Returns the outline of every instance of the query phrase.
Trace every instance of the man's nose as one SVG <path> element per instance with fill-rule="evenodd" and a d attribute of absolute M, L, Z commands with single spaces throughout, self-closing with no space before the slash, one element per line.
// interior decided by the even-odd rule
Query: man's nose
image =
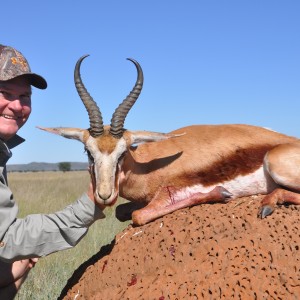
<path fill-rule="evenodd" d="M 17 98 L 13 100 L 10 102 L 10 107 L 13 109 L 19 111 L 17 110 L 22 110 L 22 104 L 20 100 L 20 99 Z"/>

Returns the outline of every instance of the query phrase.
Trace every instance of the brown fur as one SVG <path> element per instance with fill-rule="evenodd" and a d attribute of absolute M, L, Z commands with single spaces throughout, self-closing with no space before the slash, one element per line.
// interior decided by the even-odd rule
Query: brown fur
<path fill-rule="evenodd" d="M 237 148 L 233 153 L 226 157 L 222 157 L 216 162 L 211 166 L 197 172 L 196 176 L 200 179 L 200 183 L 205 186 L 209 186 L 214 184 L 221 183 L 234 179 L 238 175 L 246 175 L 253 172 L 262 166 L 264 155 L 265 157 L 266 152 L 273 148 L 273 145 L 259 145 L 259 146 L 247 148 L 245 149 L 241 148 Z"/>
<path fill-rule="evenodd" d="M 116 138 L 112 137 L 110 134 L 106 134 L 106 135 L 101 136 L 97 139 L 97 143 L 99 150 L 103 153 L 108 153 L 108 154 L 112 153 L 116 146 L 117 141 Z"/>
<path fill-rule="evenodd" d="M 130 151 L 125 157 L 123 168 L 125 176 L 125 180 L 120 187 L 120 193 L 122 197 L 135 201 L 145 201 L 149 203 L 159 188 L 163 186 L 175 186 L 179 188 L 199 184 L 206 186 L 220 183 L 234 178 L 240 175 L 245 175 L 251 173 L 260 167 L 263 163 L 265 153 L 280 143 L 296 142 L 296 138 L 286 136 L 282 134 L 258 127 L 245 125 L 196 125 L 179 129 L 171 133 L 186 133 L 185 135 L 156 143 L 149 143 L 141 145 L 135 149 Z"/>
<path fill-rule="evenodd" d="M 108 154 L 112 153 L 115 148 L 117 143 L 117 139 L 112 136 L 109 132 L 109 126 L 104 126 L 104 134 L 97 138 L 97 143 L 99 150 L 103 153 L 108 153 Z"/>

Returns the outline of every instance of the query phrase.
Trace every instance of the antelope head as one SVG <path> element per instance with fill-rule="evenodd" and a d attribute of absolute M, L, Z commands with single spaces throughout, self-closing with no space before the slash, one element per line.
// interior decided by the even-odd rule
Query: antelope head
<path fill-rule="evenodd" d="M 102 205 L 110 205 L 114 204 L 118 197 L 119 193 L 120 175 L 123 158 L 130 146 L 134 144 L 138 144 L 148 142 L 154 142 L 163 140 L 178 136 L 174 134 L 168 134 L 145 131 L 129 131 L 124 129 L 124 124 L 126 116 L 140 95 L 143 84 L 143 72 L 138 62 L 133 59 L 129 59 L 136 67 L 138 73 L 136 82 L 132 90 L 114 112 L 109 126 L 104 126 L 101 111 L 86 89 L 82 81 L 80 73 L 80 68 L 82 61 L 89 55 L 85 55 L 78 60 L 75 67 L 74 76 L 75 85 L 78 93 L 89 115 L 90 129 L 68 128 L 63 127 L 51 128 L 38 127 L 38 128 L 70 139 L 74 139 L 83 143 L 88 156 L 90 169 L 95 180 L 95 193 L 94 195 L 96 202 Z"/>

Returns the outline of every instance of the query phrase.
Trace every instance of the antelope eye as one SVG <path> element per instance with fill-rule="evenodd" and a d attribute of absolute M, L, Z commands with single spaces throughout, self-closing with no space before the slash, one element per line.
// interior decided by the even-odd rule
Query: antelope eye
<path fill-rule="evenodd" d="M 87 152 L 88 159 L 90 163 L 94 163 L 94 159 L 89 150 L 85 148 L 86 154 Z"/>
<path fill-rule="evenodd" d="M 127 153 L 127 151 L 123 152 L 119 158 L 119 162 L 120 161 L 124 158 Z"/>

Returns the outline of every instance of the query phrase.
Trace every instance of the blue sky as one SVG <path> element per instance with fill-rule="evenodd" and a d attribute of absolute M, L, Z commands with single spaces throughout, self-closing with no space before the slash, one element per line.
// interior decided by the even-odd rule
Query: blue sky
<path fill-rule="evenodd" d="M 108 124 L 115 109 L 131 90 L 136 80 L 136 68 L 126 58 L 131 57 L 139 61 L 143 69 L 145 80 L 142 94 L 128 115 L 124 125 L 128 129 L 166 132 L 191 124 L 244 123 L 268 127 L 289 135 L 300 136 L 300 17 L 300 1 L 257 0 L 239 1 L 229 0 L 191 1 L 165 0 L 139 1 L 64 0 L 60 1 L 17 0 L 12 2 L 6 1 L 1 4 L 1 43 L 13 46 L 22 52 L 29 61 L 32 70 L 44 76 L 48 82 L 47 91 L 33 90 L 33 110 L 29 121 L 18 133 L 26 139 L 25 143 L 14 150 L 9 164 L 39 162 L 87 161 L 82 144 L 38 130 L 35 126 L 54 127 L 59 126 L 89 128 L 88 116 L 77 94 L 73 81 L 74 66 L 80 55 L 91 54 L 83 62 L 81 72 L 84 83 L 102 111 L 104 122 Z"/>

